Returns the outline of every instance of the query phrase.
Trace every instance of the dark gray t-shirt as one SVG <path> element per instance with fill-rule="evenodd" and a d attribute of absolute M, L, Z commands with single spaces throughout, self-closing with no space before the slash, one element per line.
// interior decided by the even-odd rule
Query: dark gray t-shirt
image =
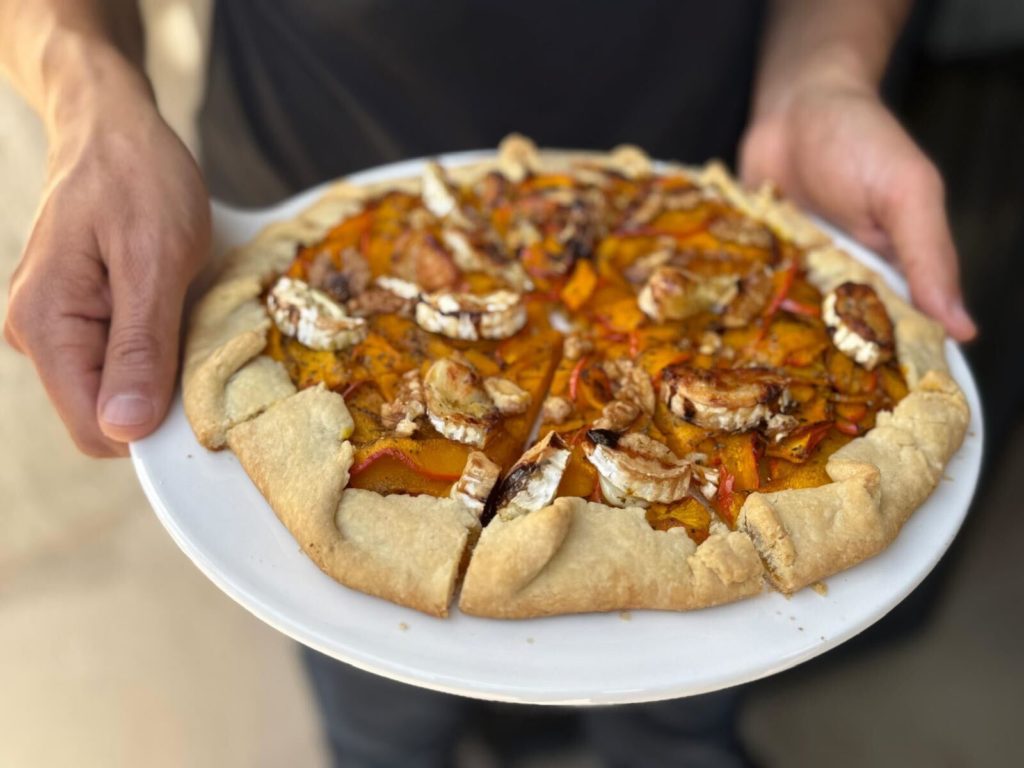
<path fill-rule="evenodd" d="M 731 156 L 745 121 L 763 6 L 754 0 L 639 0 L 612 2 L 605 0 L 453 0 L 435 3 L 418 0 L 217 0 L 208 85 L 200 120 L 203 162 L 213 194 L 239 204 L 264 204 L 331 177 L 406 157 L 493 146 L 509 131 L 525 133 L 544 146 L 607 148 L 624 141 L 639 144 L 656 156 L 692 161 Z"/>

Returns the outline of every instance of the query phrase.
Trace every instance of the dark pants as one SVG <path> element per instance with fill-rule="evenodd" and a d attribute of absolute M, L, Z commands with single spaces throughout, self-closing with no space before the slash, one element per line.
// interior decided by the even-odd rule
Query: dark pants
<path fill-rule="evenodd" d="M 488 720 L 520 719 L 524 733 L 515 734 L 515 752 L 539 751 L 553 741 L 545 730 L 579 727 L 586 744 L 611 768 L 705 767 L 730 768 L 747 764 L 737 743 L 735 731 L 736 713 L 742 689 L 736 688 L 696 697 L 654 703 L 577 709 L 529 707 L 491 704 L 397 683 L 341 663 L 303 647 L 303 658 L 314 688 L 335 765 L 350 768 L 435 768 L 451 765 L 456 744 L 470 728 L 482 725 L 486 733 Z"/>

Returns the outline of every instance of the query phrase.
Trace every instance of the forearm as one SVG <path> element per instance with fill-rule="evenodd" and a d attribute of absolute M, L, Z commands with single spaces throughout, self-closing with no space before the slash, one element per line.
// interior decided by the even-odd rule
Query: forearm
<path fill-rule="evenodd" d="M 143 72 L 143 34 L 137 4 L 130 0 L 0 0 L 0 67 L 18 90 L 40 115 L 50 135 L 87 114 L 100 96 L 116 96 L 121 93 L 152 99 L 151 90 Z"/>
<path fill-rule="evenodd" d="M 753 105 L 754 117 L 783 108 L 791 93 L 802 85 L 821 82 L 852 89 L 876 89 L 911 6 L 910 0 L 772 0 L 765 34 Z"/>

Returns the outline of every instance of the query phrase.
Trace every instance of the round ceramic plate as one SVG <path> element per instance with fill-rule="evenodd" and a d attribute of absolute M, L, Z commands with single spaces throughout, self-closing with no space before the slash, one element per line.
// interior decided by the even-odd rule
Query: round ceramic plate
<path fill-rule="evenodd" d="M 730 605 L 686 613 L 642 611 L 511 621 L 488 620 L 462 615 L 455 607 L 449 619 L 436 619 L 345 588 L 326 576 L 305 556 L 229 451 L 211 453 L 197 444 L 177 396 L 165 423 L 154 435 L 131 446 L 135 468 L 158 517 L 182 550 L 218 587 L 260 619 L 302 643 L 368 671 L 411 684 L 484 699 L 549 704 L 604 704 L 648 701 L 697 694 L 761 678 L 793 666 L 837 646 L 881 618 L 915 588 L 943 556 L 963 522 L 977 482 L 982 454 L 982 429 L 977 389 L 958 347 L 946 343 L 951 372 L 966 394 L 973 414 L 963 446 L 952 459 L 936 491 L 912 517 L 894 543 L 880 555 L 828 580 L 824 596 L 808 588 L 789 598 L 771 592 Z M 312 190 L 271 209 L 245 212 L 214 206 L 217 250 L 244 242 L 266 223 L 295 215 L 315 199 L 320 190 Z M 839 243 L 905 293 L 905 284 L 890 266 L 836 232 Z M 423 161 L 407 161 L 351 176 L 357 184 L 418 174 Z M 464 153 L 441 158 L 453 166 L 483 157 L 485 153 Z"/>

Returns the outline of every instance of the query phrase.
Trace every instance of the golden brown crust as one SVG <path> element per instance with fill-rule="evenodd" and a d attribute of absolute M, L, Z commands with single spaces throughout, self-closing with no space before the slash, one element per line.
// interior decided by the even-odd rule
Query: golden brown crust
<path fill-rule="evenodd" d="M 321 566 L 329 575 L 348 586 L 436 616 L 446 617 L 467 547 L 479 532 L 479 522 L 462 504 L 452 499 L 421 495 L 416 496 L 398 495 L 385 496 L 369 491 L 349 489 L 344 492 L 335 522 L 346 545 Z"/>
<path fill-rule="evenodd" d="M 276 402 L 296 393 L 296 389 L 283 365 L 279 362 L 265 355 L 260 355 L 249 362 L 228 379 L 225 390 L 225 414 L 231 426 L 244 422 L 261 413 Z"/>
<path fill-rule="evenodd" d="M 333 578 L 346 585 L 434 615 L 446 615 L 466 545 L 479 522 L 459 502 L 426 496 L 395 496 L 386 498 L 368 491 L 345 489 L 354 451 L 347 440 L 353 424 L 342 397 L 322 387 L 306 389 L 270 407 L 264 413 L 229 430 L 227 440 L 242 465 L 280 519 L 315 563 Z"/>
<path fill-rule="evenodd" d="M 783 591 L 790 592 L 853 565 L 883 549 L 889 540 L 888 530 L 880 513 L 878 496 L 879 472 L 872 464 L 845 467 L 851 473 L 846 479 L 815 488 L 784 491 L 767 494 L 753 493 L 743 506 L 739 520 L 739 528 L 748 533 L 762 558 L 773 584 Z"/>
<path fill-rule="evenodd" d="M 849 279 L 874 285 L 894 322 L 897 356 L 911 391 L 892 414 L 880 414 L 876 428 L 834 454 L 826 467 L 833 483 L 819 488 L 750 495 L 739 516 L 740 532 L 716 532 L 698 547 L 681 532 L 655 532 L 637 509 L 623 510 L 568 497 L 513 521 L 495 520 L 481 535 L 469 565 L 459 605 L 469 614 L 514 618 L 572 612 L 637 608 L 691 609 L 746 597 L 760 591 L 764 561 L 774 585 L 788 593 L 870 557 L 888 545 L 910 514 L 932 492 L 946 462 L 962 441 L 969 413 L 963 395 L 946 372 L 943 330 L 900 298 L 882 278 L 834 246 L 823 230 L 767 189 L 745 192 L 721 165 L 712 163 L 690 177 L 808 251 L 806 260 L 811 281 L 824 292 Z M 267 227 L 254 240 L 229 254 L 217 284 L 196 309 L 186 350 L 184 393 L 186 412 L 202 444 L 214 449 L 228 443 L 283 522 L 322 569 L 345 585 L 438 615 L 445 615 L 466 549 L 480 530 L 473 516 L 456 501 L 431 497 L 385 496 L 346 488 L 353 450 L 345 439 L 352 425 L 341 397 L 320 388 L 295 394 L 280 365 L 261 356 L 269 323 L 259 298 L 268 280 L 287 266 L 299 245 L 313 243 L 341 218 L 358 212 L 368 199 L 390 190 L 419 191 L 418 178 L 361 186 L 341 182 L 328 188 L 320 200 L 294 219 Z M 529 139 L 510 135 L 493 158 L 445 171 L 457 183 L 468 183 L 497 168 L 513 179 L 527 172 L 563 172 L 603 166 L 633 178 L 651 173 L 651 162 L 641 150 L 624 146 L 609 153 L 539 152 Z"/>
<path fill-rule="evenodd" d="M 215 449 L 223 446 L 227 430 L 234 424 L 227 413 L 226 389 L 229 381 L 241 367 L 261 352 L 265 345 L 269 320 L 258 298 L 261 288 L 258 281 L 253 278 L 240 278 L 216 285 L 196 306 L 185 348 L 183 372 L 183 396 L 185 412 L 200 442 L 206 447 Z"/>
<path fill-rule="evenodd" d="M 238 457 L 243 467 L 278 515 L 304 548 L 315 550 L 324 546 L 320 543 L 334 537 L 333 518 L 348 480 L 348 471 L 353 459 L 353 450 L 347 439 L 353 427 L 352 419 L 342 397 L 320 386 L 304 390 L 275 404 L 260 415 L 229 429 L 226 443 Z"/>
<path fill-rule="evenodd" d="M 729 602 L 758 593 L 762 588 L 762 565 L 747 535 L 737 532 L 715 533 L 698 547 L 681 529 L 667 532 L 656 531 L 647 523 L 642 508 L 619 509 L 577 498 L 560 498 L 547 507 L 507 522 L 496 518 L 483 532 L 470 560 L 459 603 L 463 613 L 498 618 L 522 618 L 567 613 L 644 608 L 674 610 L 688 610 Z"/>

